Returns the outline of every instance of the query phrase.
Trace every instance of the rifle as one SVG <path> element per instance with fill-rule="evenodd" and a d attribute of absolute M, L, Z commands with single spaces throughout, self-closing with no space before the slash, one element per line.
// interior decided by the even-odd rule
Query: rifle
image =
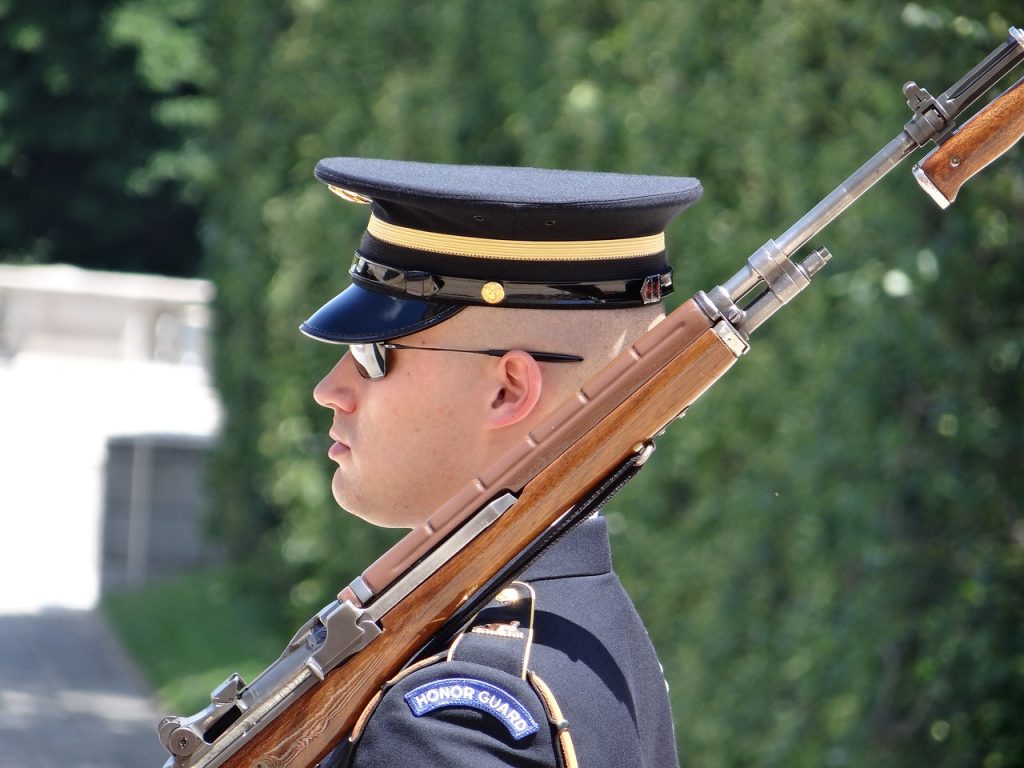
<path fill-rule="evenodd" d="M 359 714 L 380 686 L 425 651 L 445 641 L 549 543 L 598 508 L 645 464 L 657 436 L 748 351 L 750 334 L 803 289 L 831 257 L 826 248 L 817 248 L 797 263 L 790 257 L 909 154 L 933 140 L 939 146 L 913 169 L 918 181 L 943 208 L 952 202 L 962 184 L 1010 148 L 1024 135 L 1024 80 L 1019 81 L 957 130 L 955 119 L 1024 58 L 1024 32 L 1012 27 L 1007 40 L 937 98 L 910 82 L 903 89 L 913 116 L 894 139 L 778 238 L 766 241 L 729 280 L 708 292 L 698 292 L 589 381 L 521 443 L 468 484 L 356 578 L 296 633 L 281 656 L 249 685 L 233 674 L 211 694 L 211 704 L 192 717 L 166 717 L 157 728 L 170 756 L 164 768 L 312 766 L 352 730 Z"/>

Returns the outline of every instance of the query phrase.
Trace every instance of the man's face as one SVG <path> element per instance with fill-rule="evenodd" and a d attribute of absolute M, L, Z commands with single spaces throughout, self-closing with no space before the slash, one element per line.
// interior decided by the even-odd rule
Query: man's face
<path fill-rule="evenodd" d="M 334 442 L 327 453 L 338 465 L 332 480 L 332 493 L 340 506 L 355 515 L 377 525 L 389 527 L 415 527 L 482 469 L 481 460 L 488 447 L 487 417 L 494 395 L 486 372 L 493 359 L 475 355 L 421 350 L 390 350 L 387 376 L 372 381 L 360 377 L 350 353 L 346 353 L 314 390 L 314 400 L 334 412 L 330 434 Z M 401 343 L 416 346 L 461 347 L 446 335 L 447 322 L 401 339 Z"/>

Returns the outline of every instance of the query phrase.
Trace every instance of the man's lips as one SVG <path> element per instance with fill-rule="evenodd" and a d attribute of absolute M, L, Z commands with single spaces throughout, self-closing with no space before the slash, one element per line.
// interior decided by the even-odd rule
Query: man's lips
<path fill-rule="evenodd" d="M 332 432 L 328 436 L 334 441 L 328 450 L 328 454 L 329 458 L 336 460 L 350 453 L 350 447 Z"/>

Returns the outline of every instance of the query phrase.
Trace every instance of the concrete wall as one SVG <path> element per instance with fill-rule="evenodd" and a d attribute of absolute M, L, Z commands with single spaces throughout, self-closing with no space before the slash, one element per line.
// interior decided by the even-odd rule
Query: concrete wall
<path fill-rule="evenodd" d="M 211 441 L 205 438 L 176 435 L 137 435 L 113 437 L 108 441 L 104 488 L 100 586 L 101 595 L 158 581 L 182 572 L 216 563 L 219 552 L 203 535 L 203 518 L 206 510 L 205 469 Z"/>
<path fill-rule="evenodd" d="M 0 266 L 0 613 L 38 610 L 44 607 L 90 607 L 99 595 L 104 487 L 120 489 L 126 481 L 115 440 L 115 466 L 107 468 L 108 442 L 112 437 L 162 435 L 206 445 L 215 438 L 220 418 L 219 402 L 210 382 L 208 329 L 213 286 L 205 281 L 89 271 L 65 266 Z M 159 515 L 199 510 L 195 497 L 201 482 L 200 461 L 195 457 L 190 479 L 184 482 L 180 465 L 165 483 L 163 463 L 154 463 L 153 489 L 181 487 L 177 501 L 160 489 Z M 196 560 L 185 558 L 182 567 L 193 567 Z"/>
<path fill-rule="evenodd" d="M 207 329 L 210 318 L 209 303 L 215 291 L 208 281 L 171 278 L 157 276 L 93 271 L 63 265 L 21 266 L 0 264 L 0 357 L 10 359 L 20 354 L 41 353 L 113 360 L 132 360 L 208 367 Z"/>

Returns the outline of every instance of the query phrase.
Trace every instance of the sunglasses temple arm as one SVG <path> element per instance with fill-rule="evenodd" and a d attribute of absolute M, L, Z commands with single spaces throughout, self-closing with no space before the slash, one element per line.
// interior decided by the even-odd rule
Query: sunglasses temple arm
<path fill-rule="evenodd" d="M 528 350 L 523 350 L 528 354 L 541 362 L 583 362 L 584 358 L 580 356 L 561 353 L 540 352 Z M 512 350 L 492 349 L 490 350 L 482 350 L 481 353 L 491 356 L 500 357 Z"/>

